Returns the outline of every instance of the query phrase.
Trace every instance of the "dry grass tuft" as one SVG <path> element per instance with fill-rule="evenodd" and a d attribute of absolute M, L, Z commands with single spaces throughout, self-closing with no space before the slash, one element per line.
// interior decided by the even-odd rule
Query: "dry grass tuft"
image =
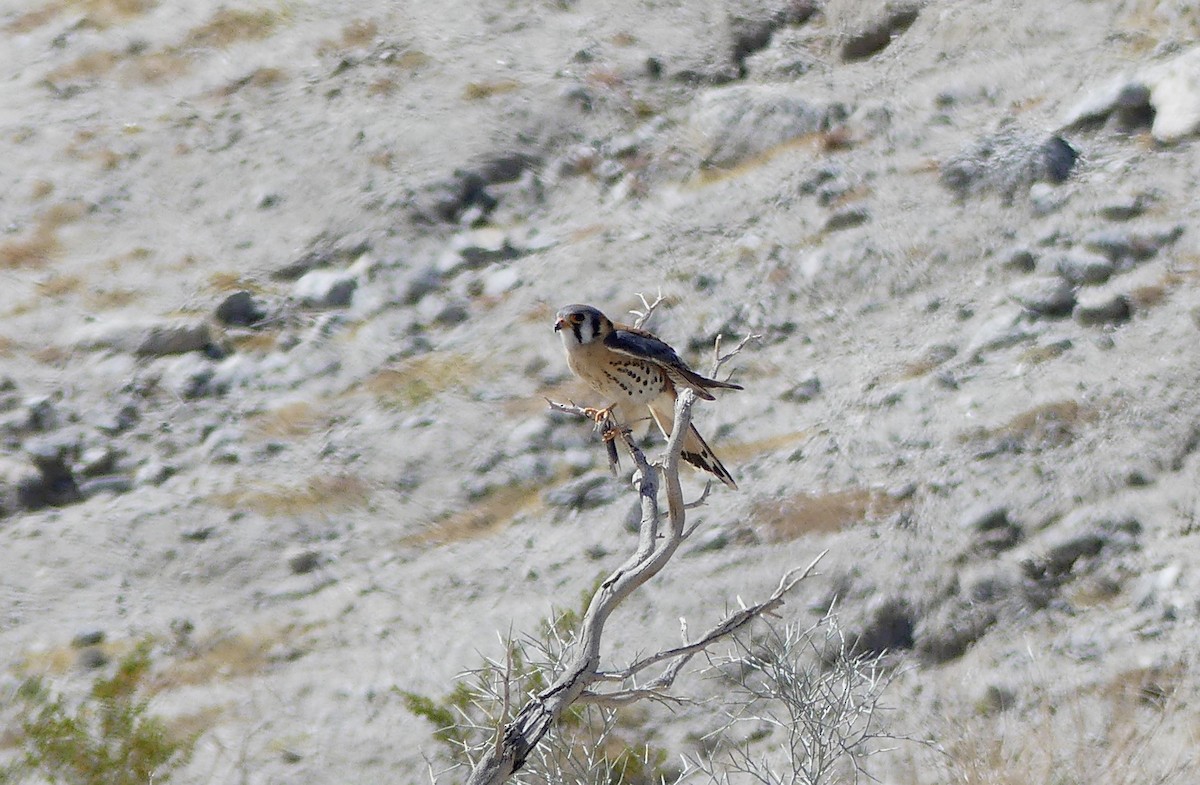
<path fill-rule="evenodd" d="M 261 438 L 300 437 L 329 427 L 329 412 L 320 410 L 312 403 L 305 401 L 294 401 L 258 415 L 248 420 L 248 428 L 251 434 Z"/>
<path fill-rule="evenodd" d="M 514 80 L 502 79 L 489 81 L 473 82 L 468 83 L 464 89 L 463 95 L 464 99 L 472 101 L 483 100 L 495 96 L 512 92 L 520 88 L 521 84 Z"/>
<path fill-rule="evenodd" d="M 279 652 L 285 651 L 301 630 L 290 626 L 283 628 L 260 628 L 249 634 L 224 634 L 202 642 L 191 642 L 190 656 L 176 661 L 156 674 L 153 686 L 154 692 L 161 692 L 185 686 L 199 685 L 256 675 L 269 668 L 280 659 Z"/>
<path fill-rule="evenodd" d="M 789 448 L 808 437 L 808 431 L 794 431 L 751 441 L 730 443 L 718 443 L 714 448 L 721 460 L 736 463 L 761 455 L 775 452 L 782 449 Z"/>
<path fill-rule="evenodd" d="M 89 290 L 85 296 L 84 300 L 87 308 L 94 311 L 114 310 L 124 308 L 137 302 L 143 295 L 142 291 L 130 288 L 116 288 L 114 289 L 105 289 Z"/>
<path fill-rule="evenodd" d="M 53 232 L 39 227 L 26 236 L 0 242 L 0 269 L 8 269 L 42 267 L 56 257 L 61 250 L 61 245 Z"/>
<path fill-rule="evenodd" d="M 6 31 L 16 33 L 27 33 L 52 21 L 60 15 L 70 10 L 83 13 L 83 21 L 86 25 L 102 29 L 143 14 L 157 6 L 159 0 L 56 0 L 43 6 L 20 15 L 6 26 Z"/>
<path fill-rule="evenodd" d="M 82 278 L 76 275 L 66 275 L 60 274 L 52 276 L 38 285 L 39 294 L 44 297 L 53 298 L 60 298 L 78 291 L 83 283 Z"/>
<path fill-rule="evenodd" d="M 161 84 L 185 74 L 189 71 L 191 64 L 191 59 L 186 55 L 174 49 L 169 49 L 158 52 L 147 53 L 139 56 L 132 61 L 130 74 L 134 79 L 147 84 Z"/>
<path fill-rule="evenodd" d="M 1136 0 L 1122 5 L 1128 10 L 1118 24 L 1126 30 L 1126 45 L 1131 54 L 1148 54 L 1165 41 L 1174 38 L 1181 40 L 1194 40 L 1200 37 L 1200 9 L 1193 4 L 1172 2 L 1161 0 Z"/>
<path fill-rule="evenodd" d="M 448 390 L 461 387 L 480 374 L 478 364 L 462 354 L 435 352 L 411 359 L 397 368 L 382 370 L 366 380 L 362 387 L 386 407 L 398 409 L 412 408 Z"/>
<path fill-rule="evenodd" d="M 233 271 L 221 271 L 210 274 L 207 280 L 207 286 L 214 293 L 227 293 L 239 291 L 248 291 L 254 293 L 263 293 L 267 289 L 256 279 L 244 277 L 241 273 Z M 195 262 L 194 258 L 191 263 Z"/>
<path fill-rule="evenodd" d="M 472 506 L 441 519 L 422 532 L 406 537 L 402 542 L 409 545 L 428 544 L 443 544 L 468 540 L 486 536 L 498 531 L 518 513 L 539 503 L 539 495 L 536 489 L 523 486 L 510 486 L 496 491 Z"/>
<path fill-rule="evenodd" d="M 85 79 L 97 79 L 111 72 L 121 60 L 122 56 L 118 53 L 113 51 L 93 51 L 80 56 L 73 61 L 51 70 L 46 76 L 51 82 L 70 81 Z"/>
<path fill-rule="evenodd" d="M 389 61 L 394 66 L 403 70 L 414 71 L 422 68 L 432 62 L 432 58 L 421 50 L 409 49 Z"/>
<path fill-rule="evenodd" d="M 59 368 L 65 368 L 72 356 L 71 350 L 60 346 L 52 345 L 39 348 L 31 353 L 31 358 L 41 364 L 52 367 Z"/>
<path fill-rule="evenodd" d="M 81 219 L 88 211 L 87 206 L 79 201 L 66 201 L 48 207 L 38 214 L 34 225 L 26 235 L 0 243 L 0 269 L 8 269 L 42 267 L 54 259 L 61 251 L 61 245 L 56 232 L 63 226 Z"/>
<path fill-rule="evenodd" d="M 341 474 L 332 476 L 322 475 L 314 476 L 300 486 L 279 486 L 264 488 L 248 488 L 216 495 L 211 499 L 214 503 L 227 508 L 252 511 L 267 516 L 289 516 L 309 514 L 335 509 L 344 510 L 361 507 L 367 504 L 372 491 L 365 481 L 352 475 Z"/>
<path fill-rule="evenodd" d="M 879 489 L 851 488 L 827 493 L 804 493 L 780 500 L 773 499 L 756 501 L 751 508 L 751 520 L 765 530 L 769 541 L 780 542 L 795 540 L 811 534 L 834 533 L 859 522 L 883 520 L 909 503 L 896 499 Z"/>
<path fill-rule="evenodd" d="M 379 30 L 378 26 L 375 22 L 367 20 L 353 20 L 343 27 L 341 35 L 341 44 L 346 47 L 365 47 L 374 41 L 378 34 Z"/>
<path fill-rule="evenodd" d="M 1064 446 L 1073 442 L 1080 427 L 1095 419 L 1099 415 L 1095 409 L 1072 400 L 1042 404 L 1019 414 L 1003 425 L 993 428 L 978 428 L 964 435 L 964 441 L 995 441 L 998 446 L 1008 450 L 1038 450 Z"/>
<path fill-rule="evenodd" d="M 1200 731 L 1193 714 L 1174 694 L 1186 681 L 1186 668 L 1179 666 L 1156 669 L 1135 669 L 1117 677 L 1113 683 L 1086 690 L 1060 701 L 1044 700 L 1021 715 L 1018 721 L 999 724 L 992 718 L 956 718 L 945 723 L 934 768 L 943 770 L 943 780 L 968 785 L 1025 785 L 1032 782 L 1069 783 L 1103 782 L 1109 785 L 1187 785 L 1193 782 Z"/>
<path fill-rule="evenodd" d="M 270 36 L 281 20 L 277 13 L 266 10 L 255 11 L 221 8 L 206 23 L 190 31 L 185 38 L 183 46 L 189 48 L 224 48 L 240 41 L 257 40 Z"/>
<path fill-rule="evenodd" d="M 36 202 L 46 198 L 54 192 L 55 186 L 53 182 L 43 179 L 38 179 L 33 182 L 30 189 L 30 200 Z"/>
<path fill-rule="evenodd" d="M 275 350 L 277 346 L 280 330 L 256 330 L 252 332 L 227 333 L 226 338 L 237 352 L 244 353 L 265 354 Z"/>
<path fill-rule="evenodd" d="M 215 90 L 214 94 L 223 97 L 227 97 L 235 94 L 244 88 L 263 89 L 283 83 L 287 80 L 287 73 L 283 69 L 271 67 L 260 67 L 243 77 L 235 80 L 222 87 Z"/>

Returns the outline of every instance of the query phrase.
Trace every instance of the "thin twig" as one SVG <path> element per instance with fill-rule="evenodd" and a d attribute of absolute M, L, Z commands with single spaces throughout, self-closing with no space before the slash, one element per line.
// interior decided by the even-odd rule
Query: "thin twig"
<path fill-rule="evenodd" d="M 714 359 L 711 372 L 709 377 L 715 378 L 724 364 L 739 354 L 747 345 L 751 341 L 762 341 L 762 335 L 758 334 L 749 334 L 742 338 L 734 349 L 726 354 L 722 355 L 720 351 L 722 339 L 722 335 L 718 334 L 714 342 Z"/>
<path fill-rule="evenodd" d="M 660 288 L 653 303 L 647 301 L 646 297 L 641 292 L 635 294 L 641 300 L 644 311 L 633 310 L 629 311 L 637 317 L 632 326 L 636 329 L 640 329 L 647 322 L 654 311 L 665 300 Z"/>

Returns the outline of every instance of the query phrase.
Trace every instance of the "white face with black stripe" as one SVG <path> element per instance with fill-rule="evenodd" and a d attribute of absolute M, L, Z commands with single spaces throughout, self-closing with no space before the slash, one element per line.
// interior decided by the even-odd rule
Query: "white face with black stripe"
<path fill-rule="evenodd" d="M 583 305 L 569 305 L 558 311 L 554 328 L 560 335 L 565 347 L 569 350 L 574 346 L 588 345 L 601 336 L 603 327 L 608 320 L 601 312 L 591 306 Z"/>

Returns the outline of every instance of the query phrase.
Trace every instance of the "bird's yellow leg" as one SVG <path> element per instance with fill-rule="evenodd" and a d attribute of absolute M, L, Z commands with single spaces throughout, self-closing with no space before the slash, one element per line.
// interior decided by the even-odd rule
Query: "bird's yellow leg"
<path fill-rule="evenodd" d="M 592 419 L 599 425 L 611 417 L 614 409 L 617 404 L 615 403 L 604 408 L 599 409 L 588 407 L 584 407 L 583 412 L 585 415 Z"/>

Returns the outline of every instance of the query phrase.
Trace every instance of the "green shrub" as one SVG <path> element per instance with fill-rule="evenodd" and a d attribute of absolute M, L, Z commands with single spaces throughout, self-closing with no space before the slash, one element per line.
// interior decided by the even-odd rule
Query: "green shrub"
<path fill-rule="evenodd" d="M 189 760 L 199 733 L 179 738 L 164 721 L 149 712 L 146 679 L 151 664 L 148 640 L 118 662 L 113 675 L 97 677 L 86 696 L 77 705 L 52 692 L 38 676 L 27 679 L 17 692 L 21 725 L 15 739 L 23 755 L 20 760 L 3 773 L 3 781 L 19 781 L 23 775 L 35 773 L 51 782 L 72 785 L 141 785 L 167 782 L 171 774 Z"/>

